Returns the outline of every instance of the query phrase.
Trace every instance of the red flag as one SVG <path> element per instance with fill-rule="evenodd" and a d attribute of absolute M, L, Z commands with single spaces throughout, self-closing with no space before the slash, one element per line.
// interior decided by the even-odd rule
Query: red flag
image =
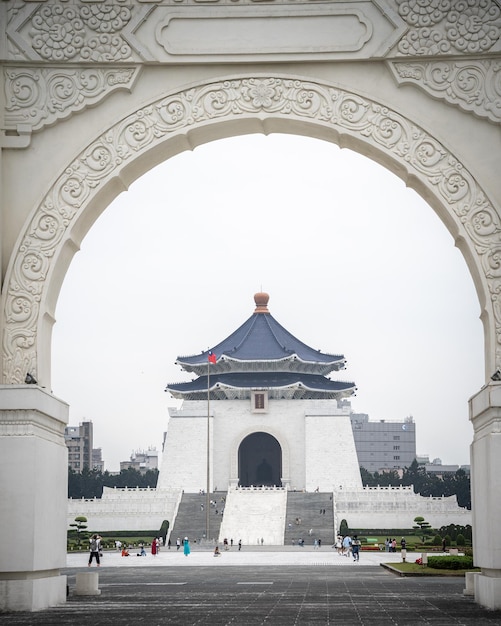
<path fill-rule="evenodd" d="M 208 356 L 208 361 L 213 364 L 216 364 L 216 355 L 211 351 L 209 351 Z"/>

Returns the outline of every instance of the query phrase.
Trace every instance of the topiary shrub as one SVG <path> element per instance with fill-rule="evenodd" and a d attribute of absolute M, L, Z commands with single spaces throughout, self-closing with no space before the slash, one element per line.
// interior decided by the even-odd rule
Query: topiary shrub
<path fill-rule="evenodd" d="M 442 543 L 442 539 L 440 535 L 435 535 L 432 541 L 432 545 L 437 546 L 441 545 Z"/>
<path fill-rule="evenodd" d="M 428 567 L 435 569 L 444 569 L 453 570 L 472 569 L 474 568 L 472 556 L 438 556 L 436 557 L 428 557 Z"/>
<path fill-rule="evenodd" d="M 458 534 L 456 538 L 456 542 L 457 546 L 465 546 L 465 538 L 462 534 Z"/>

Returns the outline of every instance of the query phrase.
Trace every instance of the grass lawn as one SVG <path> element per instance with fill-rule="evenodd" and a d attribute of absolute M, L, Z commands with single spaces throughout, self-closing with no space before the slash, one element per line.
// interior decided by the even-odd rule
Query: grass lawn
<path fill-rule="evenodd" d="M 384 564 L 386 568 L 396 570 L 404 575 L 413 576 L 464 576 L 466 571 L 480 571 L 479 568 L 465 570 L 437 569 L 431 568 L 414 563 L 398 563 Z"/>

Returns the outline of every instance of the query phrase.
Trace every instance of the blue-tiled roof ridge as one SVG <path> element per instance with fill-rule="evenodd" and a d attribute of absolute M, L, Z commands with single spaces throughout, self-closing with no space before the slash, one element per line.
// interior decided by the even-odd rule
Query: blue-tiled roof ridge
<path fill-rule="evenodd" d="M 342 369 L 345 364 L 344 356 L 325 353 L 314 349 L 299 340 L 281 325 L 277 321 L 270 313 L 254 313 L 249 319 L 225 339 L 210 349 L 216 356 L 218 362 L 210 367 L 213 372 L 234 370 L 238 364 L 247 364 L 260 362 L 279 363 L 293 360 L 298 361 L 292 368 L 301 372 L 301 364 L 309 364 L 308 371 L 317 367 L 319 372 L 326 373 L 330 371 Z M 200 354 L 178 358 L 176 362 L 187 371 L 193 371 L 202 376 L 207 367 L 209 351 L 205 351 Z M 233 363 L 230 367 L 230 363 L 224 364 L 225 360 Z M 286 369 L 291 369 L 290 363 Z"/>

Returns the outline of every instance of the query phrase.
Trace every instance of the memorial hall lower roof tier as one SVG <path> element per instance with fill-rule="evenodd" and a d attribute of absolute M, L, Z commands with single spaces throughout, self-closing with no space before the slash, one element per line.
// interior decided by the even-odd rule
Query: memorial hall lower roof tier
<path fill-rule="evenodd" d="M 208 387 L 210 391 L 210 399 L 218 400 L 231 399 L 246 399 L 251 397 L 252 391 L 266 390 L 270 399 L 341 399 L 353 395 L 356 390 L 355 383 L 349 382 L 333 381 L 321 375 L 301 374 L 290 372 L 250 372 L 248 373 L 226 373 L 200 377 L 193 381 L 181 383 L 169 384 L 166 389 L 175 398 L 187 400 L 207 400 Z"/>

